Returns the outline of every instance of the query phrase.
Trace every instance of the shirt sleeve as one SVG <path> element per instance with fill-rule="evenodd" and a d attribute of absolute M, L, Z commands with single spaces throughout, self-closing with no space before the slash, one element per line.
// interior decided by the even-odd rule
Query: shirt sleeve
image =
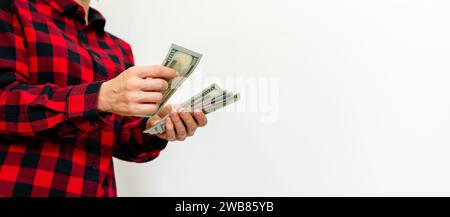
<path fill-rule="evenodd" d="M 118 143 L 115 143 L 114 152 L 114 157 L 127 161 L 141 163 L 150 161 L 154 159 L 159 156 L 160 152 L 167 146 L 168 141 L 155 136 L 148 135 L 142 132 L 146 129 L 146 125 L 148 118 L 127 117 L 123 118 L 121 123 L 116 124 L 121 127 L 121 131 Z"/>
<path fill-rule="evenodd" d="M 53 84 L 37 85 L 30 85 L 28 78 L 29 71 L 28 64 L 28 59 L 23 30 L 17 17 L 12 11 L 9 5 L 0 4 L 0 134 L 27 137 L 35 137 L 52 135 L 53 132 L 62 137 L 74 137 L 80 130 L 87 131 L 100 127 L 102 123 L 105 123 L 108 115 L 100 115 L 97 111 L 97 105 L 98 95 L 102 82 L 88 83 L 64 88 Z"/>

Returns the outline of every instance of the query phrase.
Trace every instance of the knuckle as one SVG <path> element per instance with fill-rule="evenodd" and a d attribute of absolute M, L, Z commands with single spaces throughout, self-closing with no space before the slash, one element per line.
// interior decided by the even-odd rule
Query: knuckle
<path fill-rule="evenodd" d="M 173 112 L 174 113 L 170 113 L 170 118 L 171 118 L 173 122 L 177 122 L 179 119 L 177 114 Z"/>
<path fill-rule="evenodd" d="M 158 90 L 163 90 L 167 89 L 166 86 L 168 86 L 168 83 L 165 81 L 161 79 L 155 79 L 153 80 L 154 84 L 153 84 L 155 89 Z"/>
<path fill-rule="evenodd" d="M 136 107 L 132 104 L 128 104 L 126 107 L 126 112 L 130 114 L 134 112 L 132 111 L 136 111 Z"/>
<path fill-rule="evenodd" d="M 160 65 L 156 65 L 152 67 L 154 72 L 155 72 L 159 73 L 163 71 L 165 67 Z"/>
<path fill-rule="evenodd" d="M 195 131 L 197 129 L 197 125 L 193 123 L 192 125 L 191 123 L 190 127 L 189 125 L 190 131 Z"/>
<path fill-rule="evenodd" d="M 135 86 L 134 82 L 133 82 L 129 80 L 127 80 L 124 85 L 124 90 L 129 91 L 134 90 Z"/>
<path fill-rule="evenodd" d="M 125 101 L 130 102 L 132 102 L 135 96 L 133 96 L 135 95 L 129 92 L 127 92 L 127 94 L 126 92 L 124 96 L 125 100 Z"/>

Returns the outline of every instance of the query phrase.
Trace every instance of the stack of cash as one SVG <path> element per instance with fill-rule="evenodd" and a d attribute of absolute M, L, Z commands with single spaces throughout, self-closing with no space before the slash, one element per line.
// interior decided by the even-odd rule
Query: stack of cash
<path fill-rule="evenodd" d="M 143 115 L 140 117 L 153 117 L 157 115 L 170 98 L 183 83 L 194 71 L 202 57 L 202 54 L 196 52 L 174 44 L 173 43 L 163 63 L 164 66 L 174 69 L 180 73 L 180 76 L 174 79 L 167 81 L 169 84 L 169 88 L 163 92 L 163 98 L 158 105 L 158 111 L 153 114 L 147 115 Z M 182 104 L 174 106 L 174 109 L 178 111 L 185 110 L 193 112 L 196 111 L 203 111 L 206 115 L 235 102 L 240 99 L 240 95 L 222 89 L 216 84 L 212 84 L 201 92 Z M 165 123 L 168 116 L 165 116 L 152 127 L 143 132 L 145 133 L 158 134 L 165 132 Z"/>
<path fill-rule="evenodd" d="M 241 99 L 239 93 L 234 93 L 221 89 L 217 84 L 213 84 L 188 100 L 181 104 L 174 106 L 174 109 L 179 111 L 180 110 L 191 112 L 198 111 L 202 111 L 206 114 L 211 113 L 226 106 L 236 102 Z M 169 116 L 167 115 L 163 117 L 150 128 L 143 132 L 148 133 L 153 135 L 157 134 L 164 133 L 166 129 L 166 120 Z"/>

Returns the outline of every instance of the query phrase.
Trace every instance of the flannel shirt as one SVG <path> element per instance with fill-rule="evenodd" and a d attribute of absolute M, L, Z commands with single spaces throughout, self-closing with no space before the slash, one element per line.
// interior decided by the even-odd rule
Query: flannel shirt
<path fill-rule="evenodd" d="M 0 0 L 0 196 L 37 196 L 88 196 L 92 197 L 109 196 L 116 196 L 116 185 L 114 176 L 113 157 L 132 162 L 147 162 L 157 157 L 162 149 L 166 147 L 168 141 L 142 134 L 146 124 L 146 119 L 97 112 L 97 98 L 102 82 L 112 78 L 134 64 L 130 45 L 104 30 L 105 19 L 98 11 L 90 8 L 87 23 L 84 18 L 86 13 L 82 7 L 72 0 Z"/>

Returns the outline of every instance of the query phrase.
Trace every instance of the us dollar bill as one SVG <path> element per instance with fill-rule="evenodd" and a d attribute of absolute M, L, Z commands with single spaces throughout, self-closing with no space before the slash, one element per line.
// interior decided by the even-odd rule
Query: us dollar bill
<path fill-rule="evenodd" d="M 199 110 L 203 111 L 204 114 L 209 114 L 217 110 L 227 106 L 240 100 L 240 95 L 238 92 L 237 94 L 221 89 L 217 84 L 213 84 L 208 87 L 188 100 L 174 107 L 175 110 L 182 110 L 193 112 Z M 159 134 L 165 132 L 166 128 L 166 121 L 169 116 L 167 115 L 161 119 L 154 124 L 151 128 L 147 129 L 144 133 L 154 134 L 152 135 Z"/>
<path fill-rule="evenodd" d="M 170 49 L 163 63 L 163 66 L 174 69 L 179 72 L 180 76 L 171 80 L 167 81 L 169 84 L 169 88 L 162 92 L 163 98 L 158 105 L 158 111 L 150 115 L 152 116 L 158 113 L 160 110 L 167 102 L 176 91 L 177 88 L 181 86 L 184 81 L 190 76 L 198 65 L 202 57 L 202 54 L 196 52 L 175 44 L 172 44 Z"/>
<path fill-rule="evenodd" d="M 196 95 L 190 98 L 192 99 L 188 100 L 180 105 L 180 107 L 185 108 L 189 108 L 192 113 L 195 109 L 195 105 L 197 105 L 205 100 L 214 96 L 217 96 L 223 93 L 225 91 L 216 84 L 215 83 L 206 88 Z"/>
<path fill-rule="evenodd" d="M 178 105 L 173 105 L 172 108 L 174 110 L 180 110 L 182 109 L 187 110 L 193 113 L 199 103 L 201 103 L 206 99 L 212 98 L 212 97 L 220 95 L 223 91 L 217 84 L 213 84 L 203 90 L 199 93 L 183 103 Z M 168 117 L 168 115 L 166 115 L 155 124 L 156 127 L 156 125 L 160 125 L 165 122 L 165 121 Z"/>
<path fill-rule="evenodd" d="M 197 109 L 199 104 L 203 104 L 204 101 L 210 98 L 221 95 L 221 94 L 225 91 L 216 84 L 213 84 L 211 85 L 192 97 L 188 100 L 178 105 L 174 105 L 173 104 L 172 109 L 177 111 L 182 109 L 191 111 L 192 112 Z M 145 133 L 149 133 L 160 132 L 166 129 L 164 129 L 166 121 L 167 117 L 168 119 L 168 114 L 161 119 L 157 122 L 155 124 L 152 128 L 146 130 Z"/>
<path fill-rule="evenodd" d="M 217 104 L 207 104 L 201 109 L 205 114 L 209 114 L 215 112 L 215 111 L 224 107 L 240 100 L 240 94 L 232 94 L 226 98 L 221 99 Z M 146 133 L 154 135 L 164 133 L 166 130 L 166 124 L 167 116 L 159 121 L 152 127 L 143 132 Z"/>

